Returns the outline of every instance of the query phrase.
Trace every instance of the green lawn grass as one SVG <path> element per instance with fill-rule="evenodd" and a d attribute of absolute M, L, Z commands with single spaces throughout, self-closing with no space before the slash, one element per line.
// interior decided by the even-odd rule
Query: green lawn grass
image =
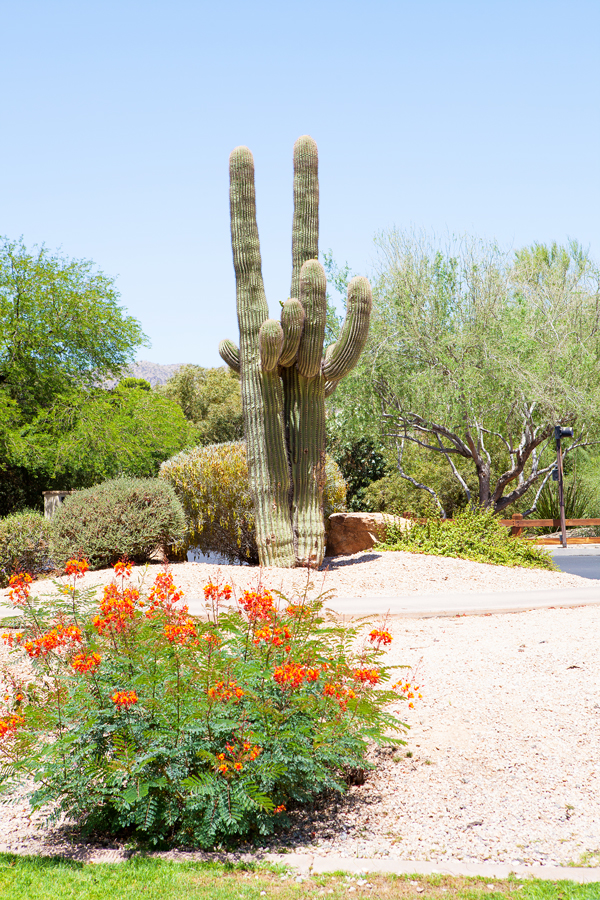
<path fill-rule="evenodd" d="M 324 897 L 334 900 L 356 900 L 369 897 L 391 900 L 467 900 L 517 898 L 521 900 L 599 900 L 600 883 L 581 885 L 566 881 L 556 882 L 454 878 L 440 875 L 427 877 L 378 875 L 346 876 L 343 872 L 305 877 L 299 882 L 295 873 L 282 867 L 236 866 L 191 862 L 176 862 L 153 858 L 136 857 L 124 863 L 112 864 L 88 864 L 49 857 L 21 857 L 0 853 L 0 897 L 12 900 L 113 900 L 183 900 L 258 900 L 262 897 L 284 900 L 300 900 Z"/>

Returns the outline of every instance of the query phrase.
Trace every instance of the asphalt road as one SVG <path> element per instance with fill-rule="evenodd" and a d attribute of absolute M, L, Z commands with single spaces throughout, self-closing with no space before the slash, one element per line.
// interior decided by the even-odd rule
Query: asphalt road
<path fill-rule="evenodd" d="M 593 545 L 573 545 L 569 546 L 565 549 L 553 549 L 552 555 L 556 564 L 562 571 L 582 577 L 590 579 L 600 579 L 600 545 L 597 544 Z"/>

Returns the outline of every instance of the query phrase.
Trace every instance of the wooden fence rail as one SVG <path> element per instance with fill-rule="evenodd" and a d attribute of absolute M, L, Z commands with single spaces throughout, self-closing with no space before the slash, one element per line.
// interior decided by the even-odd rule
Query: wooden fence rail
<path fill-rule="evenodd" d="M 499 519 L 500 524 L 510 527 L 512 535 L 520 536 L 524 529 L 542 527 L 555 527 L 560 529 L 561 525 L 559 518 L 551 519 L 526 519 L 520 514 L 513 514 L 512 519 Z M 566 519 L 565 523 L 567 527 L 573 527 L 578 526 L 583 527 L 600 526 L 600 518 L 589 518 L 587 519 Z M 600 537 L 569 537 L 569 543 L 600 543 Z M 537 537 L 535 543 L 553 544 L 559 542 L 561 538 Z"/>

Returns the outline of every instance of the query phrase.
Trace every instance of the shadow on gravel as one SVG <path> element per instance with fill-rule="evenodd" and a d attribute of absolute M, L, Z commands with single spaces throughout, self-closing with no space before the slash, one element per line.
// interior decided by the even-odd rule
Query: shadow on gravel
<path fill-rule="evenodd" d="M 379 553 L 364 553 L 360 558 L 352 557 L 326 557 L 320 569 L 321 572 L 332 571 L 341 568 L 368 562 L 378 559 L 383 554 Z"/>

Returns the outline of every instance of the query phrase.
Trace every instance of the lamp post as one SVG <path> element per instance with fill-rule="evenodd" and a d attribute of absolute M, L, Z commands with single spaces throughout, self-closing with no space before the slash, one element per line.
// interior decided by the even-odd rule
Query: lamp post
<path fill-rule="evenodd" d="M 561 438 L 566 437 L 573 437 L 573 428 L 563 428 L 560 426 L 555 426 L 554 433 L 556 445 L 557 457 L 557 476 L 560 514 L 561 542 L 562 547 L 566 548 L 567 544 L 566 535 L 566 525 L 564 503 L 563 464 L 563 457 L 561 443 Z"/>

